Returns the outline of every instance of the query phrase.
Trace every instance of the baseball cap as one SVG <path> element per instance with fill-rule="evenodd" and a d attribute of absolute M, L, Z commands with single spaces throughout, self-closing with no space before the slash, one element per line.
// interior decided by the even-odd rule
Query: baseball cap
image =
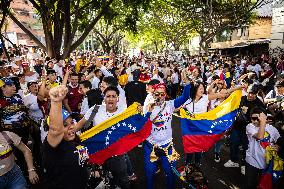
<path fill-rule="evenodd" d="M 62 114 L 63 122 L 69 117 L 73 115 L 71 114 L 66 110 L 62 108 Z M 48 116 L 46 121 L 48 126 L 49 124 L 50 126 L 50 117 Z"/>
<path fill-rule="evenodd" d="M 9 85 L 10 86 L 14 84 L 14 81 L 9 78 L 2 78 L 1 81 L 3 82 L 0 82 L 0 87 L 1 87 L 5 85 Z M 2 84 L 4 85 L 1 85 Z"/>
<path fill-rule="evenodd" d="M 62 108 L 62 113 L 63 121 L 64 121 L 69 117 L 73 115 L 71 114 L 67 111 L 68 110 L 63 109 Z"/>

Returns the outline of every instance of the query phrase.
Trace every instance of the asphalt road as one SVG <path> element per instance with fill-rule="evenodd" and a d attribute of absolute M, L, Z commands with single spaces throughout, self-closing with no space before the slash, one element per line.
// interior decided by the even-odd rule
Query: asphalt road
<path fill-rule="evenodd" d="M 210 189 L 233 189 L 242 188 L 245 180 L 244 176 L 240 172 L 240 168 L 226 168 L 222 165 L 229 159 L 229 148 L 223 145 L 221 149 L 221 160 L 218 164 L 214 160 L 214 156 L 213 149 L 203 154 L 202 165 L 201 167 L 204 173 L 208 180 Z M 129 154 L 132 162 L 136 173 L 139 179 L 133 183 L 131 188 L 140 189 L 145 189 L 146 180 L 144 171 L 143 154 L 143 149 L 138 147 L 129 152 Z M 181 156 L 180 160 L 179 160 L 177 165 L 178 167 L 184 165 L 184 159 L 183 148 L 181 138 L 181 133 L 180 126 L 178 118 L 174 117 L 172 122 L 174 142 L 176 149 Z M 166 189 L 166 184 L 162 170 L 155 176 L 155 189 Z M 182 182 L 178 179 L 176 179 L 176 188 L 179 189 L 183 188 Z"/>

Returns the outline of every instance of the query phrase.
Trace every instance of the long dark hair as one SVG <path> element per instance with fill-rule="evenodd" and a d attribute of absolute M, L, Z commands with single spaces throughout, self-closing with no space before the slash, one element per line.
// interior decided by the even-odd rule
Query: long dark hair
<path fill-rule="evenodd" d="M 205 84 L 203 82 L 197 81 L 198 82 L 194 82 L 191 84 L 190 97 L 193 101 L 194 100 L 196 96 L 198 89 L 200 85 L 204 85 L 203 86 L 205 90 Z"/>

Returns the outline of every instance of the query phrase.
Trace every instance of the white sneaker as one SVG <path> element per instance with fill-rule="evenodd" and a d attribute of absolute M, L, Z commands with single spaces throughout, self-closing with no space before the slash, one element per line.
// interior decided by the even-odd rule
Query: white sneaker
<path fill-rule="evenodd" d="M 239 167 L 239 164 L 234 162 L 230 160 L 228 160 L 224 165 L 224 167 L 228 167 L 226 168 L 233 167 Z"/>
<path fill-rule="evenodd" d="M 241 166 L 241 174 L 245 175 L 245 166 Z"/>

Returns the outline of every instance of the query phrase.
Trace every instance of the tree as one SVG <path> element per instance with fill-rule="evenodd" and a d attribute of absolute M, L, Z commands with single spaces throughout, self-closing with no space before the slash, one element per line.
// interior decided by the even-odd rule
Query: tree
<path fill-rule="evenodd" d="M 150 0 L 36 0 L 29 0 L 40 16 L 45 36 L 45 44 L 42 44 L 29 29 L 16 18 L 11 9 L 7 7 L 4 10 L 9 16 L 30 38 L 34 40 L 37 45 L 47 51 L 48 56 L 58 58 L 56 59 L 65 58 L 81 44 L 92 30 L 99 20 L 104 17 L 112 20 L 116 16 L 113 12 L 112 4 L 124 6 L 130 9 L 131 14 L 126 15 L 125 24 L 126 27 L 134 28 L 138 17 L 138 10 L 146 10 L 148 4 Z M 9 0 L 1 0 L 5 2 Z M 60 52 L 62 48 L 64 52 Z M 76 40 L 76 34 L 78 37 Z"/>
<path fill-rule="evenodd" d="M 0 38 L 3 48 L 4 51 L 6 56 L 7 56 L 7 57 L 10 62 L 10 57 L 5 44 L 2 33 L 2 29 L 5 23 L 7 16 L 7 12 L 3 11 L 5 8 L 5 7 L 9 7 L 12 0 L 9 0 L 5 1 L 1 1 L 0 6 L 1 9 L 0 10 L 2 10 L 0 14 L 1 14 L 0 29 Z"/>
<path fill-rule="evenodd" d="M 201 37 L 200 45 L 205 52 L 208 52 L 209 45 L 213 40 L 216 35 L 221 33 L 226 30 L 232 30 L 241 28 L 247 26 L 252 23 L 255 14 L 254 12 L 256 8 L 258 8 L 267 2 L 267 0 L 175 0 L 173 1 L 169 1 L 170 4 L 175 7 L 180 11 L 179 14 L 183 17 L 190 17 L 193 23 L 191 26 Z"/>
<path fill-rule="evenodd" d="M 123 38 L 124 36 L 122 32 L 120 30 L 118 25 L 112 24 L 109 23 L 102 19 L 93 30 L 94 32 L 95 39 L 100 43 L 104 51 L 105 52 L 110 53 L 111 50 L 115 51 L 115 54 L 118 50 L 118 47 L 117 47 L 119 43 Z"/>
<path fill-rule="evenodd" d="M 189 17 L 182 17 L 178 14 L 179 10 L 175 7 L 171 6 L 170 4 L 163 0 L 158 0 L 151 2 L 148 14 L 144 14 L 142 18 L 138 23 L 139 32 L 137 37 L 144 42 L 142 46 L 149 47 L 153 46 L 155 53 L 159 52 L 161 48 L 172 48 L 176 50 L 179 50 L 181 46 L 185 43 L 190 39 L 192 35 L 191 24 L 192 23 Z"/>

